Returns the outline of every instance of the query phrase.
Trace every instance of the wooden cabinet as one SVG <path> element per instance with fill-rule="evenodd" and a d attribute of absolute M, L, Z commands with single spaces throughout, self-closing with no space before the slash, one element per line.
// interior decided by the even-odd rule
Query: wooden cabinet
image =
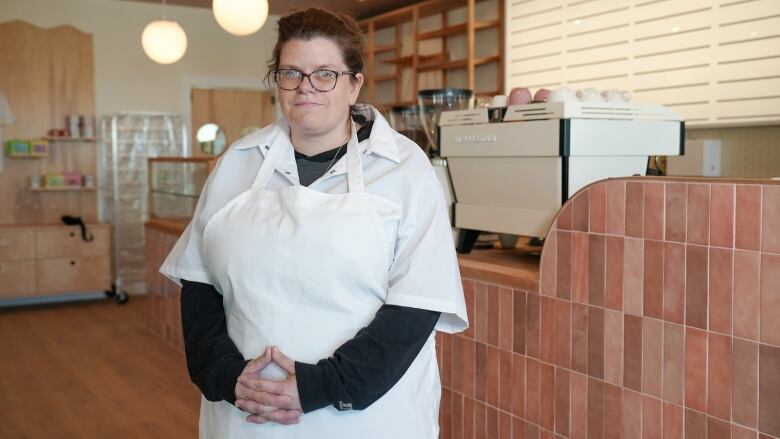
<path fill-rule="evenodd" d="M 30 230 L 12 230 L 4 231 L 0 230 L 0 261 L 13 261 L 34 259 L 35 253 L 35 248 L 32 244 L 34 241 L 34 231 Z"/>
<path fill-rule="evenodd" d="M 90 241 L 83 241 L 79 227 L 54 225 L 26 226 L 0 226 L 0 298 L 14 298 L 39 295 L 49 295 L 108 290 L 111 286 L 110 251 L 111 244 L 110 226 L 106 224 L 87 224 L 87 230 L 94 238 Z"/>
<path fill-rule="evenodd" d="M 37 293 L 41 295 L 46 294 L 108 290 L 110 286 L 110 258 L 106 256 L 73 257 L 65 258 L 39 259 L 36 263 Z"/>
<path fill-rule="evenodd" d="M 361 21 L 360 24 L 366 35 L 366 83 L 363 100 L 383 109 L 396 105 L 413 105 L 417 103 L 418 90 L 451 87 L 474 90 L 476 96 L 490 96 L 504 93 L 504 0 L 428 0 Z"/>
<path fill-rule="evenodd" d="M 4 298 L 24 296 L 31 296 L 36 294 L 36 289 L 35 260 L 18 260 L 12 261 L 4 260 L 0 260 L 0 298 Z"/>
<path fill-rule="evenodd" d="M 80 256 L 103 255 L 109 255 L 110 239 L 109 227 L 100 227 L 88 226 L 88 230 L 93 236 L 92 241 L 83 241 L 79 227 L 68 227 L 44 229 L 36 231 L 35 248 L 35 253 L 38 258 L 46 258 Z"/>

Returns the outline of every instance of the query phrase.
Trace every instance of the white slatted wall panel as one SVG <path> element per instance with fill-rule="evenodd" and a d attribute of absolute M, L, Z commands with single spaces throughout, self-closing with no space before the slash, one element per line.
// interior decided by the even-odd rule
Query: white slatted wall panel
<path fill-rule="evenodd" d="M 566 86 L 574 89 L 592 87 L 599 90 L 615 88 L 632 91 L 635 101 L 659 103 L 672 107 L 683 115 L 691 126 L 780 123 L 780 0 L 506 0 L 507 22 L 506 78 L 507 92 L 513 87 L 524 86 L 533 89 Z"/>

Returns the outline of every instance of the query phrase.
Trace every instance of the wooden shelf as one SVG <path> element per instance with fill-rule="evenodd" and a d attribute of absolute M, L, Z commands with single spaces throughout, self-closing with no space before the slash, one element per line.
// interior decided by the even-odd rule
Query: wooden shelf
<path fill-rule="evenodd" d="M 436 30 L 418 34 L 417 37 L 417 41 L 445 37 L 450 35 L 466 33 L 468 29 L 468 23 L 462 23 L 460 24 L 451 26 Z M 491 21 L 479 21 L 475 23 L 475 31 L 499 26 L 499 20 L 493 20 Z"/>
<path fill-rule="evenodd" d="M 468 62 L 465 58 L 461 60 L 449 61 L 435 64 L 419 66 L 417 70 L 419 72 L 454 69 L 467 67 Z M 500 58 L 497 56 L 485 57 L 475 58 L 474 63 L 475 67 L 493 62 L 497 62 Z"/>
<path fill-rule="evenodd" d="M 48 153 L 47 155 L 37 154 L 26 154 L 24 155 L 7 155 L 6 157 L 10 159 L 37 159 L 48 158 Z"/>
<path fill-rule="evenodd" d="M 503 92 L 496 90 L 492 91 L 479 91 L 475 93 L 475 96 L 486 96 L 491 97 L 497 95 L 499 95 Z"/>
<path fill-rule="evenodd" d="M 392 44 L 378 45 L 374 46 L 372 50 L 373 50 L 374 53 L 378 53 L 397 50 L 401 49 L 399 44 L 391 43 Z"/>
<path fill-rule="evenodd" d="M 95 187 L 73 186 L 72 187 L 66 186 L 60 187 L 40 187 L 36 188 L 30 187 L 29 190 L 33 192 L 66 192 L 73 191 L 77 192 L 90 191 L 95 191 L 96 189 Z"/>
<path fill-rule="evenodd" d="M 477 21 L 475 24 L 475 31 L 478 31 L 491 28 L 495 28 L 499 27 L 501 23 L 500 20 L 485 20 L 481 21 Z"/>
<path fill-rule="evenodd" d="M 389 74 L 385 75 L 378 75 L 374 76 L 374 82 L 382 82 L 387 81 L 394 80 L 398 78 L 398 75 L 394 74 Z"/>
<path fill-rule="evenodd" d="M 152 190 L 151 193 L 155 195 L 164 195 L 181 197 L 192 198 L 198 198 L 200 194 L 194 194 L 174 191 L 156 190 Z"/>
<path fill-rule="evenodd" d="M 381 62 L 389 64 L 398 64 L 399 66 L 408 65 L 406 64 L 411 65 L 413 60 L 413 56 L 404 56 L 406 57 L 393 58 L 385 59 L 381 60 Z"/>
<path fill-rule="evenodd" d="M 413 64 L 413 56 L 406 56 L 403 57 L 388 59 L 381 61 L 390 64 L 397 64 L 399 67 L 410 66 Z M 432 62 L 441 63 L 445 56 L 444 54 L 435 54 L 433 55 L 418 55 L 418 63 L 425 63 Z"/>
<path fill-rule="evenodd" d="M 63 137 L 43 137 L 43 139 L 54 142 L 93 142 L 97 140 L 94 138 L 83 138 Z"/>
<path fill-rule="evenodd" d="M 478 66 L 491 63 L 500 61 L 500 56 L 498 55 L 495 55 L 491 56 L 481 57 L 475 58 L 474 62 L 475 66 Z"/>
<path fill-rule="evenodd" d="M 445 70 L 461 68 L 465 68 L 467 65 L 467 60 L 459 60 L 420 66 L 417 69 L 418 72 L 423 72 L 441 70 Z"/>

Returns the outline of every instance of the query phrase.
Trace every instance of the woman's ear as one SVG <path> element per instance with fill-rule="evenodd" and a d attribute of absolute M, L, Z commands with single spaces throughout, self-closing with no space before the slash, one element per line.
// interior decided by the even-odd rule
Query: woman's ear
<path fill-rule="evenodd" d="M 351 86 L 350 95 L 350 105 L 354 105 L 357 101 L 360 91 L 364 82 L 364 77 L 361 72 L 354 75 L 354 79 L 350 82 Z"/>

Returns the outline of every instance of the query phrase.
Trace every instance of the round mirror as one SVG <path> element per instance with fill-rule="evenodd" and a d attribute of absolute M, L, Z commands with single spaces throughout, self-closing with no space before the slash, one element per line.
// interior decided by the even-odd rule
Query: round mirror
<path fill-rule="evenodd" d="M 202 152 L 207 155 L 219 155 L 224 151 L 226 144 L 226 138 L 224 132 L 217 124 L 212 123 L 208 123 L 201 126 L 196 133 L 196 137 Z"/>

